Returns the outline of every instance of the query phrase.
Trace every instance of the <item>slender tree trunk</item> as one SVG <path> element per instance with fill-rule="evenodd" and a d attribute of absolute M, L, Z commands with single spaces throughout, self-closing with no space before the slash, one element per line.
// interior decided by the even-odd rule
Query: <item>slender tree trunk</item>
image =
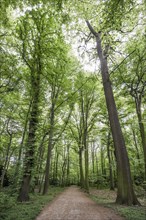
<path fill-rule="evenodd" d="M 135 99 L 136 109 L 138 120 L 140 132 L 142 145 L 144 156 L 144 169 L 145 167 L 144 179 L 146 182 L 146 135 L 144 125 L 142 121 L 141 108 L 141 100 L 139 100 L 139 101 Z"/>
<path fill-rule="evenodd" d="M 88 151 L 88 146 L 86 143 L 85 154 L 85 189 L 88 194 L 89 192 L 89 159 L 88 156 L 89 158 Z"/>
<path fill-rule="evenodd" d="M 88 133 L 87 128 L 88 110 L 89 109 L 85 109 L 85 105 L 84 101 L 83 96 L 82 97 L 82 101 L 81 105 L 82 111 L 83 129 L 83 142 L 84 150 L 85 166 L 85 177 L 84 182 L 85 180 L 85 186 L 84 184 L 86 192 L 89 193 L 89 161 L 88 148 L 87 137 Z M 81 94 L 82 95 L 82 92 Z"/>
<path fill-rule="evenodd" d="M 94 175 L 95 172 L 95 155 L 94 142 L 92 144 L 92 150 L 91 154 L 92 158 L 92 171 Z"/>
<path fill-rule="evenodd" d="M 101 146 L 100 152 L 101 166 L 101 174 L 102 176 L 105 175 L 104 170 L 104 155 L 103 146 Z"/>
<path fill-rule="evenodd" d="M 138 161 L 139 167 L 140 171 L 141 170 L 140 157 L 138 146 L 138 145 L 135 132 L 133 128 L 132 130 L 132 134 L 133 134 L 134 141 L 136 152 L 136 156 Z"/>
<path fill-rule="evenodd" d="M 44 172 L 40 181 L 39 188 L 39 193 L 41 193 L 44 180 L 45 176 L 45 172 Z"/>
<path fill-rule="evenodd" d="M 65 178 L 66 170 L 67 160 L 64 156 L 63 161 L 64 161 L 62 167 L 62 171 L 61 184 L 64 188 L 65 184 Z"/>
<path fill-rule="evenodd" d="M 56 168 L 56 163 L 57 155 L 56 148 L 54 154 L 53 168 L 53 183 L 55 181 L 56 173 L 55 174 Z"/>
<path fill-rule="evenodd" d="M 56 159 L 56 163 L 55 168 L 56 166 L 55 173 L 55 178 L 57 181 L 58 177 L 58 166 L 59 154 L 57 153 Z"/>
<path fill-rule="evenodd" d="M 54 107 L 55 107 L 53 102 L 52 100 L 52 105 L 50 111 L 50 123 L 49 136 L 48 147 L 47 158 L 45 172 L 45 180 L 43 192 L 43 196 L 45 194 L 47 194 L 49 185 L 49 180 L 50 168 L 51 158 L 51 154 L 53 146 L 53 136 L 54 130 L 53 132 L 54 128 Z"/>
<path fill-rule="evenodd" d="M 31 108 L 32 100 L 29 105 L 29 106 L 26 117 L 25 122 L 24 128 L 21 141 L 19 150 L 18 159 L 15 171 L 14 180 L 14 186 L 17 182 L 19 177 L 19 170 L 21 163 L 22 152 L 25 138 L 27 130 L 27 128 L 29 117 L 30 112 Z"/>
<path fill-rule="evenodd" d="M 82 147 L 80 147 L 79 150 L 79 161 L 80 175 L 80 184 L 81 188 L 84 188 L 85 186 L 84 176 L 83 169 L 83 165 L 82 154 L 83 150 L 82 152 Z"/>
<path fill-rule="evenodd" d="M 69 178 L 70 172 L 70 154 L 69 149 L 70 151 L 70 146 L 68 143 L 67 150 L 67 181 L 66 181 L 68 186 L 69 184 L 70 186 L 70 176 Z"/>
<path fill-rule="evenodd" d="M 132 181 L 129 162 L 128 156 L 121 128 L 119 121 L 117 110 L 113 94 L 113 92 L 109 76 L 108 68 L 107 63 L 107 57 L 103 55 L 102 47 L 101 44 L 100 33 L 95 32 L 95 31 L 92 27 L 88 21 L 87 22 L 88 27 L 92 33 L 96 38 L 97 46 L 97 50 L 100 61 L 101 67 L 102 80 L 103 84 L 106 102 L 110 123 L 113 139 L 116 153 L 117 165 L 117 170 L 118 186 L 117 197 L 116 202 L 120 204 L 135 205 L 140 205 L 140 204 L 137 199 L 133 189 Z"/>
<path fill-rule="evenodd" d="M 83 139 L 84 149 L 85 164 L 85 189 L 88 194 L 89 192 L 89 155 L 88 150 L 87 135 L 87 125 L 86 126 L 85 124 L 84 131 Z M 86 120 L 86 125 L 87 123 L 87 122 Z"/>
<path fill-rule="evenodd" d="M 87 193 L 89 193 L 89 166 L 88 145 L 87 141 L 88 133 L 88 125 L 87 127 L 88 113 L 89 109 L 88 108 L 89 106 L 88 105 L 89 103 L 83 95 L 82 90 L 80 91 L 81 99 L 81 108 L 82 124 L 83 125 L 82 128 L 83 128 L 82 133 L 82 142 L 84 147 L 84 151 L 85 165 L 85 174 L 84 183 L 84 187 Z"/>
<path fill-rule="evenodd" d="M 96 153 L 96 173 L 97 177 L 96 182 L 97 185 L 96 186 L 98 190 L 98 179 L 99 173 L 98 162 L 98 158 Z"/>
<path fill-rule="evenodd" d="M 114 180 L 113 176 L 112 163 L 110 152 L 110 132 L 108 133 L 107 146 L 107 152 L 109 164 L 109 171 L 110 185 L 110 190 L 114 190 Z"/>
<path fill-rule="evenodd" d="M 12 133 L 9 133 L 10 138 L 9 141 L 7 148 L 6 155 L 6 157 L 4 165 L 2 172 L 1 181 L 1 187 L 3 187 L 5 175 L 7 170 L 7 167 L 9 163 L 9 155 L 12 141 Z"/>

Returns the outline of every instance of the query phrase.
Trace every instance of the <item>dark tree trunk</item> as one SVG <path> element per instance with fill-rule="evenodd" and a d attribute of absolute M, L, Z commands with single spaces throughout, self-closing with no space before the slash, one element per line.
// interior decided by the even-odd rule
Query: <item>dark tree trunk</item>
<path fill-rule="evenodd" d="M 95 31 L 92 27 L 88 21 L 87 20 L 87 24 L 89 29 L 96 38 L 97 46 L 97 50 L 100 61 L 101 67 L 102 80 L 103 84 L 106 102 L 109 117 L 110 125 L 112 133 L 114 144 L 116 154 L 117 164 L 117 176 L 118 186 L 117 197 L 116 202 L 120 204 L 135 205 L 140 205 L 140 204 L 137 199 L 133 189 L 132 181 L 129 162 L 128 156 L 126 148 L 124 139 L 119 121 L 117 110 L 113 94 L 113 92 L 109 76 L 108 68 L 107 63 L 107 57 L 103 55 L 102 47 L 101 44 L 100 33 L 95 32 Z"/>
<path fill-rule="evenodd" d="M 28 137 L 26 145 L 26 150 L 24 162 L 24 171 L 23 175 L 22 182 L 18 198 L 18 201 L 22 201 L 21 202 L 30 200 L 29 199 L 29 194 L 30 184 L 32 173 L 32 172 L 34 165 L 34 155 L 36 147 L 36 132 L 38 121 L 38 107 L 39 103 L 40 85 L 40 74 L 38 71 L 37 76 L 37 78 L 33 77 L 34 72 L 33 74 L 32 72 L 32 87 L 33 97 L 31 111 L 30 111 L 29 130 Z"/>

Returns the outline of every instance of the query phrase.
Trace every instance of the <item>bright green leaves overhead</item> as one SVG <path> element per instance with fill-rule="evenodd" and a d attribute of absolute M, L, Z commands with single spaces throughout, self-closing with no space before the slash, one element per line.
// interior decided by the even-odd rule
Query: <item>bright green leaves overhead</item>
<path fill-rule="evenodd" d="M 105 22 L 104 22 L 106 27 L 108 27 L 113 30 L 114 29 L 121 29 L 123 21 L 123 19 L 128 12 L 130 12 L 130 11 L 134 5 L 134 1 L 128 0 L 129 1 L 119 0 L 112 0 L 108 1 L 105 1 L 105 6 L 104 11 L 103 13 Z"/>

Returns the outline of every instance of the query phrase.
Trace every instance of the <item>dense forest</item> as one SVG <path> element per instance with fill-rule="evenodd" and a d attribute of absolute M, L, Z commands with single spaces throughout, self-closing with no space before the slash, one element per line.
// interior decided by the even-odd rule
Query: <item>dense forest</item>
<path fill-rule="evenodd" d="M 141 205 L 135 192 L 136 187 L 146 188 L 146 62 L 145 5 L 144 0 L 112 0 L 108 1 L 96 0 L 12 0 L 1 0 L 0 66 L 1 76 L 0 94 L 1 98 L 1 118 L 0 173 L 0 183 L 1 193 L 9 189 L 13 195 L 14 191 L 17 195 L 16 200 L 20 202 L 29 201 L 31 192 L 36 192 L 44 195 L 48 193 L 51 186 L 69 186 L 73 184 L 80 185 L 88 194 L 91 186 L 100 189 L 106 188 L 117 191 L 116 204 Z"/>

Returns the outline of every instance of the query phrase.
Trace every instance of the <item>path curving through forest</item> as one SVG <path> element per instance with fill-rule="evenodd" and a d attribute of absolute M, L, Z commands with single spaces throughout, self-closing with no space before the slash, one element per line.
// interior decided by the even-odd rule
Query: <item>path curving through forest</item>
<path fill-rule="evenodd" d="M 125 219 L 119 216 L 120 215 L 115 214 L 113 210 L 98 205 L 93 201 L 84 193 L 77 187 L 75 186 L 71 186 L 58 196 L 48 205 L 47 205 L 36 219 L 37 220 L 123 220 Z"/>

